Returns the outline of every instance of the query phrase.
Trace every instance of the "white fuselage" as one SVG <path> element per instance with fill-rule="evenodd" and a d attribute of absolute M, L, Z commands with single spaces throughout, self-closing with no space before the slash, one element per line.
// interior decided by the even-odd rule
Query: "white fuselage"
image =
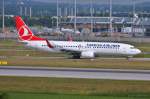
<path fill-rule="evenodd" d="M 77 52 L 81 53 L 81 57 L 83 52 L 83 57 L 85 53 L 86 56 L 88 56 L 88 54 L 99 55 L 111 55 L 128 56 L 133 56 L 137 54 L 141 53 L 141 51 L 133 46 L 128 44 L 119 43 L 103 42 L 77 42 L 71 41 L 73 42 L 65 41 L 48 41 L 53 47 L 54 48 L 50 48 L 47 43 L 46 41 L 27 41 L 27 45 L 28 47 L 32 47 L 37 49 L 51 52 L 60 52 L 64 51 L 73 52 Z"/>

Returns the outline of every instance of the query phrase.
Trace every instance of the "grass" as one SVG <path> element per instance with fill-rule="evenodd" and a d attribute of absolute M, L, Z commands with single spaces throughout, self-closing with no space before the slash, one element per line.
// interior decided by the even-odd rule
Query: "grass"
<path fill-rule="evenodd" d="M 140 46 L 142 47 L 137 47 L 143 52 L 150 52 L 150 46 L 144 47 L 146 46 Z"/>
<path fill-rule="evenodd" d="M 50 53 L 42 51 L 30 50 L 0 50 L 0 56 L 26 56 L 39 57 L 43 56 L 44 57 L 67 57 L 67 54 L 61 53 Z"/>
<path fill-rule="evenodd" d="M 149 99 L 150 97 L 150 95 L 144 96 L 108 96 L 110 95 L 106 96 L 101 96 L 103 95 L 99 96 L 85 95 L 74 95 L 58 94 L 43 94 L 27 93 L 8 93 L 4 95 L 2 99 Z"/>
<path fill-rule="evenodd" d="M 0 92 L 5 93 L 14 92 L 18 92 L 37 93 L 49 93 L 64 94 L 68 94 L 73 95 L 71 94 L 77 95 L 75 94 L 84 95 L 115 95 L 113 96 L 120 95 L 142 95 L 150 93 L 150 82 L 148 81 L 128 81 L 110 80 L 98 80 L 82 79 L 78 79 L 60 78 L 37 78 L 19 77 L 0 77 Z"/>
<path fill-rule="evenodd" d="M 131 45 L 133 45 L 138 48 L 143 52 L 150 52 L 150 44 L 148 43 L 134 43 Z"/>
<path fill-rule="evenodd" d="M 37 66 L 35 67 L 39 66 L 42 67 L 40 66 L 53 67 L 66 67 L 83 68 L 104 68 L 108 69 L 106 68 L 123 69 L 150 69 L 150 61 L 129 61 L 125 59 L 101 59 L 101 58 L 93 60 L 93 61 L 88 60 L 90 59 L 72 59 L 56 58 L 39 58 L 33 57 L 35 58 L 29 57 L 7 57 L 9 58 L 5 58 L 2 60 L 0 61 L 7 61 L 8 64 L 6 65 L 17 66 Z"/>
<path fill-rule="evenodd" d="M 150 58 L 150 54 L 140 54 L 135 56 L 138 58 Z"/>
<path fill-rule="evenodd" d="M 0 48 L 3 49 L 25 49 L 25 48 L 22 43 L 20 43 L 14 40 L 0 40 Z"/>
<path fill-rule="evenodd" d="M 96 80 L 82 79 L 78 79 L 52 78 L 33 78 L 23 77 L 25 78 L 19 77 L 0 77 L 0 93 L 1 91 L 0 98 L 3 99 L 149 99 L 150 97 L 149 92 L 150 94 L 150 82 L 146 81 L 125 81 L 105 80 Z"/>

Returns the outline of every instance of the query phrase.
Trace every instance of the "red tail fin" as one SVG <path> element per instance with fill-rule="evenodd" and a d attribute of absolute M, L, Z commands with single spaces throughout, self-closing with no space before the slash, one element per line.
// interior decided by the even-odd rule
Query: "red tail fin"
<path fill-rule="evenodd" d="M 45 40 L 42 38 L 40 38 L 34 35 L 27 25 L 26 25 L 20 16 L 16 16 L 15 18 L 16 28 L 18 32 L 19 38 L 21 40 L 25 40 L 30 41 L 35 40 L 33 41 L 38 40 Z"/>

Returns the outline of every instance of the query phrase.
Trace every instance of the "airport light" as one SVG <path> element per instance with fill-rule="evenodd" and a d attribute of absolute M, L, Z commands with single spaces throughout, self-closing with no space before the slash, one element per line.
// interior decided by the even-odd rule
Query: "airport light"
<path fill-rule="evenodd" d="M 25 16 L 27 16 L 27 7 L 25 7 Z"/>
<path fill-rule="evenodd" d="M 135 15 L 135 0 L 132 0 L 133 7 L 132 11 L 133 9 L 133 13 L 132 26 L 132 34 L 133 32 L 134 23 Z"/>
<path fill-rule="evenodd" d="M 20 6 L 20 14 L 22 17 L 22 10 L 23 10 L 22 6 Z"/>
<path fill-rule="evenodd" d="M 30 19 L 32 16 L 32 9 L 30 5 Z"/>
<path fill-rule="evenodd" d="M 4 16 L 5 12 L 4 14 L 5 10 L 4 0 L 3 0 L 2 7 L 2 18 L 3 16 L 2 21 L 2 31 L 4 34 L 5 24 L 5 16 L 4 18 L 5 14 Z"/>
<path fill-rule="evenodd" d="M 23 13 L 23 10 L 24 2 L 21 0 L 20 0 L 19 4 L 20 2 L 19 6 L 20 4 L 20 14 L 22 17 Z"/>
<path fill-rule="evenodd" d="M 31 0 L 27 0 L 30 2 L 28 2 L 29 6 L 28 4 L 29 8 L 29 15 L 31 19 L 32 16 L 32 9 L 31 4 Z"/>
<path fill-rule="evenodd" d="M 110 0 L 109 5 L 110 3 L 110 30 L 111 36 L 113 36 L 112 31 L 112 0 Z"/>
<path fill-rule="evenodd" d="M 74 8 L 71 7 L 71 16 L 74 16 Z"/>
<path fill-rule="evenodd" d="M 133 0 L 133 17 L 135 14 L 135 0 Z"/>
<path fill-rule="evenodd" d="M 90 0 L 90 6 L 91 18 L 91 33 L 93 33 L 93 0 Z"/>
<path fill-rule="evenodd" d="M 68 8 L 66 7 L 64 12 L 65 12 L 64 16 L 67 16 L 68 14 Z"/>
<path fill-rule="evenodd" d="M 76 7 L 77 2 L 78 1 L 74 0 L 74 31 L 76 34 L 76 27 L 77 29 L 76 25 L 76 21 L 77 13 L 76 15 L 77 5 Z"/>
<path fill-rule="evenodd" d="M 57 30 L 59 26 L 59 0 L 57 0 Z"/>

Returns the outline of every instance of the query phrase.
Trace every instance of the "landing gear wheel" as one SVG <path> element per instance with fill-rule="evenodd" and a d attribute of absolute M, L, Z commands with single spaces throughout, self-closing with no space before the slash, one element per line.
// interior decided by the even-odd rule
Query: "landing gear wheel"
<path fill-rule="evenodd" d="M 80 55 L 73 55 L 73 57 L 71 58 L 76 59 L 80 59 Z"/>
<path fill-rule="evenodd" d="M 126 57 L 127 60 L 130 61 L 132 57 L 133 56 L 130 56 Z"/>

